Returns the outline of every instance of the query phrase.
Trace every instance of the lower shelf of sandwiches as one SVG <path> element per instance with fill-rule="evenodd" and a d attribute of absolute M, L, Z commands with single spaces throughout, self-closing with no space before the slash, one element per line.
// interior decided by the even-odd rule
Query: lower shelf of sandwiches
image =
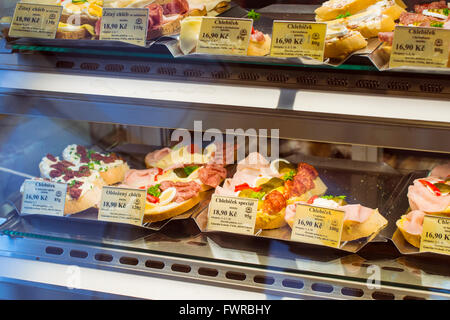
<path fill-rule="evenodd" d="M 68 184 L 65 198 L 64 215 L 59 217 L 23 214 L 16 219 L 45 226 L 43 235 L 63 233 L 63 237 L 83 239 L 101 239 L 106 234 L 102 228 L 113 230 L 107 237 L 112 239 L 126 230 L 135 230 L 139 235 L 157 233 L 174 225 L 179 226 L 175 233 L 183 234 L 186 228 L 205 234 L 225 233 L 209 226 L 211 197 L 229 197 L 236 200 L 249 199 L 256 203 L 256 210 L 246 212 L 254 215 L 252 232 L 242 236 L 234 227 L 225 232 L 232 236 L 275 239 L 291 243 L 307 243 L 318 248 L 328 248 L 329 242 L 302 240 L 293 237 L 294 231 L 310 239 L 318 237 L 308 224 L 300 226 L 301 208 L 312 208 L 324 211 L 331 218 L 342 217 L 331 223 L 330 231 L 337 232 L 333 237 L 339 242 L 331 247 L 344 252 L 357 252 L 370 242 L 393 240 L 402 254 L 448 255 L 449 241 L 445 240 L 450 230 L 439 245 L 443 251 L 430 253 L 426 250 L 419 250 L 420 246 L 424 216 L 440 216 L 447 223 L 450 204 L 450 165 L 440 165 L 429 172 L 423 172 L 405 175 L 382 163 L 370 163 L 341 159 L 317 158 L 294 153 L 283 159 L 269 159 L 257 152 L 251 152 L 244 158 L 237 159 L 238 147 L 213 143 L 203 147 L 194 144 L 160 148 L 137 156 L 107 152 L 75 144 L 68 145 L 59 155 L 46 154 L 38 165 L 41 177 L 30 177 L 34 180 Z M 117 223 L 99 218 L 102 194 L 102 188 L 108 186 L 145 191 L 146 196 L 142 219 L 139 225 Z M 54 228 L 55 222 L 45 223 L 46 219 L 72 224 L 66 233 Z M 14 202 L 20 215 L 22 197 L 18 190 Z M 242 223 L 233 220 L 231 224 Z"/>
<path fill-rule="evenodd" d="M 380 70 L 390 70 L 389 62 L 392 49 L 394 30 L 396 26 L 423 27 L 434 29 L 449 29 L 449 4 L 445 1 L 437 1 L 409 8 L 400 0 L 354 0 L 350 1 L 332 0 L 324 2 L 313 11 L 312 6 L 298 5 L 280 5 L 284 9 L 280 19 L 279 5 L 275 10 L 270 10 L 271 6 L 256 10 L 245 10 L 233 3 L 227 1 L 175 0 L 170 3 L 138 0 L 131 1 L 102 1 L 86 0 L 82 4 L 67 0 L 56 4 L 64 7 L 62 18 L 56 36 L 57 40 L 48 40 L 49 45 L 89 46 L 134 47 L 118 42 L 98 41 L 100 30 L 102 8 L 149 8 L 148 42 L 146 47 L 156 44 L 166 46 L 174 57 L 195 56 L 203 57 L 204 53 L 197 53 L 200 29 L 205 16 L 217 16 L 229 18 L 245 18 L 254 20 L 246 56 L 223 55 L 217 54 L 211 56 L 219 60 L 225 58 L 240 61 L 252 61 L 260 63 L 277 61 L 277 63 L 338 66 L 353 56 L 366 57 Z M 272 27 L 274 20 L 297 21 L 310 21 L 313 16 L 315 22 L 327 24 L 324 42 L 323 60 L 319 61 L 306 56 L 282 58 L 270 55 L 274 40 Z M 68 19 L 75 14 L 78 18 L 80 25 L 72 25 Z M 32 43 L 31 39 L 14 39 L 11 43 Z M 65 44 L 57 39 L 71 39 L 70 44 Z M 428 68 L 446 73 L 447 68 Z M 426 66 L 418 66 L 412 68 L 427 70 Z M 87 39 L 95 40 L 92 45 Z M 306 6 L 310 12 L 304 13 Z M 78 12 L 69 15 L 74 10 Z"/>

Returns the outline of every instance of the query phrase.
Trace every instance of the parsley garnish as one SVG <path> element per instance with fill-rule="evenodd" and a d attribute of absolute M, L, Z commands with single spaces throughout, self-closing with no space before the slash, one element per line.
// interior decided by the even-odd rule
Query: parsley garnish
<path fill-rule="evenodd" d="M 90 162 L 88 165 L 89 169 L 93 170 L 95 168 L 94 163 Z"/>
<path fill-rule="evenodd" d="M 70 187 L 74 186 L 76 182 L 77 181 L 73 180 L 67 185 Z"/>
<path fill-rule="evenodd" d="M 344 195 L 337 196 L 329 195 L 325 195 L 327 196 L 322 196 L 321 198 L 329 200 L 331 200 L 335 198 L 340 199 L 344 199 L 347 197 Z"/>
<path fill-rule="evenodd" d="M 260 18 L 260 14 L 256 12 L 252 9 L 249 13 L 248 11 L 247 17 L 254 20 L 255 21 L 259 19 Z"/>
<path fill-rule="evenodd" d="M 88 150 L 87 155 L 88 158 L 90 159 L 92 155 L 93 154 L 96 152 L 94 150 Z"/>
<path fill-rule="evenodd" d="M 286 181 L 289 180 L 293 180 L 294 177 L 296 173 L 294 170 L 290 170 L 288 173 L 284 174 L 285 175 L 281 178 Z"/>
<path fill-rule="evenodd" d="M 442 28 L 444 24 L 444 22 L 433 21 L 435 22 L 431 22 L 430 25 L 432 27 L 437 27 Z"/>
<path fill-rule="evenodd" d="M 340 19 L 345 18 L 350 16 L 352 15 L 348 12 L 344 13 L 346 14 L 341 14 L 336 17 L 336 19 Z"/>
<path fill-rule="evenodd" d="M 183 168 L 185 173 L 186 173 L 187 177 L 188 176 L 199 167 L 197 166 L 188 166 Z"/>
<path fill-rule="evenodd" d="M 263 196 L 264 198 L 265 192 L 257 192 L 253 191 L 250 195 L 250 198 L 254 198 L 257 199 L 262 200 Z"/>
<path fill-rule="evenodd" d="M 161 192 L 159 188 L 160 186 L 160 184 L 159 184 L 152 186 L 147 189 L 147 194 L 149 194 L 155 197 L 159 197 L 161 194 Z"/>

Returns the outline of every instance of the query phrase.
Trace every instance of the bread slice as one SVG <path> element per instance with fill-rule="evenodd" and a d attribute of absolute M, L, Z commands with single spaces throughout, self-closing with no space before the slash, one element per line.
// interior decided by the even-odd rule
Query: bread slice
<path fill-rule="evenodd" d="M 88 37 L 89 33 L 83 28 L 73 31 L 66 31 L 58 29 L 55 37 L 57 39 L 84 39 Z"/>
<path fill-rule="evenodd" d="M 128 164 L 124 162 L 125 163 L 110 168 L 109 167 L 107 171 L 103 171 L 99 172 L 100 175 L 107 185 L 112 185 L 123 181 L 125 177 L 125 173 L 130 170 Z"/>
<path fill-rule="evenodd" d="M 156 38 L 167 35 L 173 35 L 179 33 L 181 28 L 181 20 L 187 15 L 181 15 L 177 14 L 175 15 L 171 15 L 165 16 L 165 20 L 169 20 L 169 21 L 163 24 L 158 28 L 153 30 L 149 30 L 147 34 L 147 40 L 155 39 Z"/>
<path fill-rule="evenodd" d="M 345 221 L 343 227 L 341 238 L 341 242 L 347 241 L 351 241 L 372 236 L 372 235 L 377 233 L 385 227 L 388 223 L 386 219 L 375 209 L 369 217 L 368 219 L 361 223 L 357 223 L 349 221 Z"/>
<path fill-rule="evenodd" d="M 373 19 L 365 21 L 360 23 L 355 22 L 355 26 L 354 30 L 359 31 L 363 37 L 368 38 L 377 37 L 379 32 L 387 32 L 395 30 L 395 21 L 389 16 L 383 14 Z M 348 26 L 353 29 L 353 24 Z"/>
<path fill-rule="evenodd" d="M 377 37 L 379 32 L 389 32 L 394 30 L 395 26 L 394 20 L 391 16 L 381 13 L 377 10 L 370 10 L 348 17 L 327 22 L 328 27 L 333 28 L 337 26 L 345 26 L 349 29 L 359 31 L 363 37 L 368 38 Z"/>
<path fill-rule="evenodd" d="M 261 42 L 253 41 L 250 40 L 247 53 L 248 56 L 265 56 L 269 54 L 270 53 L 271 43 L 271 39 L 269 35 L 268 34 L 264 34 L 264 36 L 265 40 Z"/>
<path fill-rule="evenodd" d="M 365 48 L 368 44 L 360 32 L 356 31 L 349 31 L 346 35 L 339 37 L 334 37 L 326 40 L 325 46 L 324 57 L 327 58 L 332 58 L 341 59 L 354 52 L 361 49 Z"/>
<path fill-rule="evenodd" d="M 64 211 L 64 215 L 69 215 L 84 211 L 90 208 L 94 207 L 98 207 L 101 200 L 102 187 L 106 185 L 103 179 L 97 179 L 93 184 L 93 188 L 85 192 L 81 197 L 77 199 L 73 199 L 66 195 L 66 199 Z"/>
<path fill-rule="evenodd" d="M 143 223 L 152 222 L 162 221 L 176 216 L 184 213 L 192 208 L 200 202 L 201 198 L 201 192 L 197 196 L 185 201 L 180 203 L 172 202 L 167 205 L 163 206 L 156 204 L 152 204 L 147 202 L 144 214 Z"/>
<path fill-rule="evenodd" d="M 216 14 L 220 14 L 224 12 L 229 8 L 230 2 L 231 1 L 222 1 L 218 3 L 212 11 L 214 11 L 218 13 Z"/>
<path fill-rule="evenodd" d="M 316 9 L 315 12 L 318 18 L 322 21 L 327 21 L 335 19 L 340 15 L 350 14 L 351 15 L 355 14 L 363 10 L 377 2 L 377 0 L 331 0 L 323 3 L 322 6 Z"/>
<path fill-rule="evenodd" d="M 90 16 L 86 14 L 71 14 L 65 13 L 63 12 L 60 19 L 60 22 L 65 23 L 71 23 L 73 24 L 75 22 L 80 25 L 88 24 L 94 26 L 99 19 L 99 17 Z"/>
<path fill-rule="evenodd" d="M 396 225 L 398 229 L 401 233 L 406 241 L 412 245 L 417 248 L 420 248 L 421 234 L 412 234 L 407 232 L 403 226 L 403 224 L 405 220 L 406 215 L 403 215 L 400 219 L 396 221 Z"/>
<path fill-rule="evenodd" d="M 188 15 L 189 16 L 206 16 L 207 14 L 206 6 L 201 9 L 196 8 L 189 10 Z"/>
<path fill-rule="evenodd" d="M 269 214 L 258 210 L 256 218 L 255 226 L 255 230 L 262 229 L 262 230 L 275 229 L 285 226 L 287 223 L 285 220 L 285 209 L 283 209 L 283 210 L 275 214 Z"/>

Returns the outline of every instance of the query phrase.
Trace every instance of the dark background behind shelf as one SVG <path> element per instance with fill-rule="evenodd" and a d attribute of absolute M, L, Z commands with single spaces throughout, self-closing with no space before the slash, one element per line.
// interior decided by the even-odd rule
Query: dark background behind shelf
<path fill-rule="evenodd" d="M 322 0 L 232 0 L 244 8 L 252 8 L 256 9 L 261 8 L 274 4 L 314 4 L 319 5 L 325 1 Z M 432 0 L 428 1 L 420 0 L 404 0 L 405 4 L 407 4 L 409 9 L 412 9 L 415 4 L 419 4 L 432 2 Z"/>

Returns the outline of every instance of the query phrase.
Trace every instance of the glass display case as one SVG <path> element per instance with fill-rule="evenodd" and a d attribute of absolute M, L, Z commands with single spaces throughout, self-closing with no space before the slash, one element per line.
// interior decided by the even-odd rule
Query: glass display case
<path fill-rule="evenodd" d="M 145 46 L 95 39 L 62 39 L 12 38 L 4 31 L 0 51 L 0 280 L 2 298 L 116 298 L 191 299 L 195 290 L 198 299 L 272 299 L 277 298 L 315 299 L 450 299 L 450 283 L 448 241 L 440 253 L 424 250 L 410 239 L 400 226 L 411 209 L 411 187 L 430 176 L 438 178 L 439 200 L 448 201 L 450 110 L 450 80 L 447 68 L 406 68 L 388 69 L 380 63 L 381 40 L 371 37 L 365 49 L 341 59 L 327 57 L 319 62 L 310 58 L 203 54 L 183 54 L 178 30 L 147 39 Z M 339 197 L 346 202 L 331 206 L 342 213 L 348 204 L 377 210 L 381 225 L 348 240 L 341 239 L 335 247 L 293 239 L 292 233 L 297 222 L 287 222 L 288 207 L 299 203 L 322 207 L 315 199 L 336 203 Z M 213 230 L 209 224 L 213 197 L 251 198 L 262 207 L 271 193 L 257 195 L 273 177 L 283 184 L 284 208 L 280 227 L 255 227 L 247 234 Z M 273 20 L 318 21 L 316 10 L 324 5 L 319 1 L 249 1 L 215 2 L 189 1 L 190 9 L 204 9 L 209 16 L 247 19 L 252 11 L 259 17 L 253 21 L 254 30 L 271 35 Z M 119 221 L 106 218 L 105 190 L 137 189 L 145 193 L 143 217 L 138 223 L 131 223 L 130 215 Z M 56 215 L 41 207 L 39 215 L 24 210 L 29 194 L 25 181 L 51 182 L 66 187 L 65 207 Z M 243 161 L 252 154 L 261 154 L 263 164 L 256 162 L 258 181 L 246 185 L 254 192 L 243 194 L 234 178 L 244 171 Z M 314 184 L 293 200 L 288 184 L 300 181 L 300 164 L 306 163 L 314 169 Z M 3 1 L 0 7 L 3 30 L 10 29 L 16 1 Z M 212 162 L 211 158 L 231 142 L 232 155 L 224 162 Z M 359 210 L 355 224 L 341 223 L 342 232 L 359 233 L 357 225 L 366 221 Z M 281 174 L 281 162 L 295 165 L 291 177 Z M 167 164 L 160 152 L 184 154 Z M 120 165 L 121 172 L 114 179 L 105 175 Z M 413 11 L 415 2 L 406 2 L 403 10 Z M 86 200 L 92 189 L 98 193 L 90 203 Z M 170 15 L 166 11 L 173 7 L 163 4 L 165 22 Z M 194 181 L 200 184 L 194 195 L 190 195 Z M 168 203 L 180 209 L 159 210 Z M 233 191 L 222 193 L 231 182 Z M 446 220 L 445 208 L 437 213 Z M 322 182 L 325 189 L 317 192 Z"/>

